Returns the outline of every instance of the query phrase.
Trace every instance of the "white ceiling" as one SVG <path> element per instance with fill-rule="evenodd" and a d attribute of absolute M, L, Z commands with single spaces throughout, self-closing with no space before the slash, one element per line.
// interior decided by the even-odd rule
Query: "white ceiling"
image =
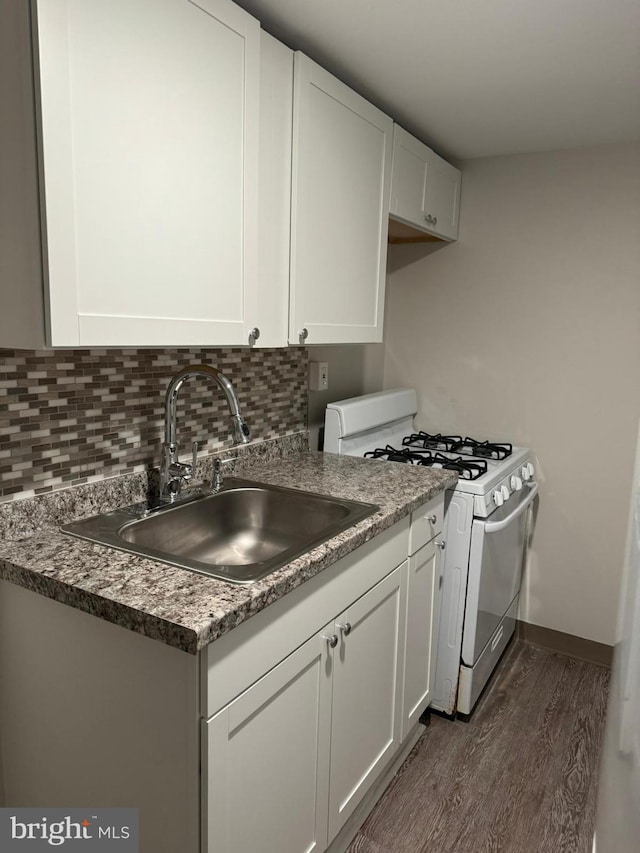
<path fill-rule="evenodd" d="M 595 145 L 640 139 L 640 0 L 239 0 L 239 4 L 261 20 L 265 29 L 294 48 L 302 50 L 390 114 L 400 124 L 452 160 Z"/>

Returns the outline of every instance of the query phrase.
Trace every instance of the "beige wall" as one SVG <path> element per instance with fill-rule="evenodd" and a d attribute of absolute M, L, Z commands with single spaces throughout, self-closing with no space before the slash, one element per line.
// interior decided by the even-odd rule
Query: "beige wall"
<path fill-rule="evenodd" d="M 436 251 L 431 247 L 393 247 L 390 251 L 383 386 L 414 385 L 420 394 L 419 426 L 512 441 L 535 450 L 542 487 L 538 518 L 527 573 L 522 615 L 528 622 L 605 643 L 613 643 L 640 399 L 640 145 L 482 159 L 463 164 L 460 240 Z"/>
<path fill-rule="evenodd" d="M 329 368 L 329 387 L 327 391 L 319 392 L 309 391 L 308 418 L 311 449 L 318 449 L 318 433 L 324 422 L 325 410 L 328 403 L 380 390 L 382 386 L 382 374 L 384 354 L 383 344 L 371 344 L 369 345 L 320 346 L 308 348 L 309 361 L 327 361 Z"/>

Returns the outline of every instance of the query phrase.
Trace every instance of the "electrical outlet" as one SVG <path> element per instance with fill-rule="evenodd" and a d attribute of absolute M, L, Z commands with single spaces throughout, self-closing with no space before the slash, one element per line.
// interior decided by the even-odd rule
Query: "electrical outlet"
<path fill-rule="evenodd" d="M 309 364 L 309 377 L 308 386 L 310 391 L 324 391 L 328 390 L 328 362 L 321 362 L 311 361 Z"/>

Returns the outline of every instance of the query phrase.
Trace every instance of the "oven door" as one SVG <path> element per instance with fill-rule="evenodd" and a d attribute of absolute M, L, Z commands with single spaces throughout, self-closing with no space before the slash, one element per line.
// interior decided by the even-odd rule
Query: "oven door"
<path fill-rule="evenodd" d="M 462 659 L 464 664 L 471 667 L 475 663 L 517 595 L 520 587 L 526 536 L 527 511 L 538 490 L 537 484 L 529 484 L 518 492 L 488 519 L 473 519 L 462 649 Z"/>

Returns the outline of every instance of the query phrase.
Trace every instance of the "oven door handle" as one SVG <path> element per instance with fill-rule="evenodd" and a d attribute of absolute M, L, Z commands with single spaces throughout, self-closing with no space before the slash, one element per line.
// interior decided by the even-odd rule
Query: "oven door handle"
<path fill-rule="evenodd" d="M 538 491 L 538 483 L 529 486 L 531 492 L 526 499 L 508 516 L 500 521 L 492 522 L 485 522 L 484 527 L 484 532 L 487 533 L 499 532 L 509 525 L 513 520 L 519 516 L 530 506 Z"/>

